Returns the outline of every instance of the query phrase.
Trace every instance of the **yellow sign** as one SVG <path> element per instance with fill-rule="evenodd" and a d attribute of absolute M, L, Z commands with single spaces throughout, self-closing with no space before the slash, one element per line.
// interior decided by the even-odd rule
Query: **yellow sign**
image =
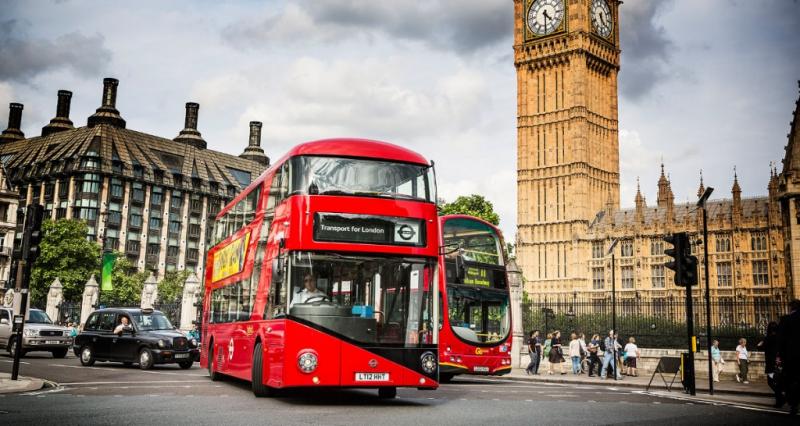
<path fill-rule="evenodd" d="M 464 279 L 464 284 L 469 285 L 475 285 L 488 287 L 492 286 L 488 276 L 488 270 L 482 268 L 470 267 L 466 267 L 466 273 Z"/>
<path fill-rule="evenodd" d="M 243 268 L 246 250 L 249 242 L 250 234 L 249 231 L 241 237 L 231 242 L 226 246 L 217 251 L 214 255 L 213 264 L 212 283 L 241 272 Z"/>
<path fill-rule="evenodd" d="M 696 347 L 697 341 L 696 336 L 692 336 L 692 352 L 697 352 L 697 348 Z"/>
<path fill-rule="evenodd" d="M 481 348 L 476 348 L 475 350 L 475 354 L 478 355 L 482 355 L 483 351 L 482 352 Z"/>

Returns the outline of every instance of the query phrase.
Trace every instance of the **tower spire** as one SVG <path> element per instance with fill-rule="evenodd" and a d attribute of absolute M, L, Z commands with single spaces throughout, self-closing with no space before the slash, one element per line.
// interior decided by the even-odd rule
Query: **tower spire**
<path fill-rule="evenodd" d="M 700 184 L 697 193 L 698 198 L 702 196 L 705 191 L 704 183 L 703 178 L 703 172 L 701 168 L 700 173 Z"/>

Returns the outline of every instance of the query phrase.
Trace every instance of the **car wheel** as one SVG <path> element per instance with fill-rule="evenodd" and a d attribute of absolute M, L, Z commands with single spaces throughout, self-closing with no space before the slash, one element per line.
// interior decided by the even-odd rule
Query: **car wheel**
<path fill-rule="evenodd" d="M 213 346 L 213 342 L 209 345 L 208 360 L 208 372 L 209 376 L 212 381 L 216 381 L 220 380 L 220 373 L 216 372 L 215 357 L 215 352 Z"/>
<path fill-rule="evenodd" d="M 154 365 L 154 361 L 152 353 L 149 348 L 143 348 L 139 354 L 139 365 L 142 370 L 146 370 L 150 369 Z"/>
<path fill-rule="evenodd" d="M 397 395 L 397 388 L 395 387 L 382 387 L 378 389 L 378 394 L 379 398 L 384 399 L 394 399 Z"/>
<path fill-rule="evenodd" d="M 8 349 L 9 352 L 12 357 L 15 355 L 15 351 L 17 350 L 18 338 L 12 338 L 9 344 Z M 26 355 L 26 351 L 22 348 L 20 351 L 20 358 L 24 357 Z"/>
<path fill-rule="evenodd" d="M 178 363 L 181 369 L 190 369 L 192 366 L 194 361 L 192 360 L 188 360 L 190 361 L 182 361 Z"/>
<path fill-rule="evenodd" d="M 92 366 L 95 362 L 95 360 L 91 346 L 83 346 L 80 351 L 80 361 L 83 366 Z"/>
<path fill-rule="evenodd" d="M 254 349 L 253 362 L 252 366 L 251 387 L 253 392 L 256 397 L 268 397 L 276 395 L 276 389 L 264 384 L 263 378 L 263 348 L 260 342 L 256 344 Z"/>
<path fill-rule="evenodd" d="M 61 359 L 66 357 L 68 350 L 68 348 L 62 348 L 60 349 L 56 349 L 51 352 L 54 358 L 58 358 Z"/>

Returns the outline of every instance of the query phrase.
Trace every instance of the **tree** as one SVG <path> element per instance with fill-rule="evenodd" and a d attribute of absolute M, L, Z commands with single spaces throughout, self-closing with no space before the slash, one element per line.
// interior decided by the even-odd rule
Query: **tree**
<path fill-rule="evenodd" d="M 172 303 L 178 301 L 182 295 L 184 284 L 190 273 L 189 271 L 184 270 L 180 271 L 170 271 L 166 272 L 164 277 L 158 285 L 158 296 L 159 300 L 165 303 Z"/>
<path fill-rule="evenodd" d="M 116 253 L 116 259 L 112 273 L 112 281 L 113 291 L 100 291 L 100 299 L 103 304 L 110 306 L 139 306 L 141 301 L 141 295 L 144 282 L 150 273 L 139 271 L 123 253 Z"/>
<path fill-rule="evenodd" d="M 439 211 L 439 215 L 460 214 L 469 215 L 480 218 L 495 225 L 499 225 L 500 218 L 498 214 L 494 212 L 492 203 L 486 200 L 482 195 L 474 194 L 469 196 L 460 196 L 453 202 L 440 204 Z"/>
<path fill-rule="evenodd" d="M 40 244 L 40 255 L 32 267 L 30 287 L 31 303 L 38 306 L 45 300 L 50 285 L 57 276 L 63 286 L 63 293 L 66 301 L 77 301 L 83 293 L 84 285 L 93 273 L 97 273 L 100 262 L 101 249 L 99 243 L 87 240 L 87 226 L 85 220 L 61 219 L 56 221 L 46 220 L 42 226 L 42 240 Z"/>

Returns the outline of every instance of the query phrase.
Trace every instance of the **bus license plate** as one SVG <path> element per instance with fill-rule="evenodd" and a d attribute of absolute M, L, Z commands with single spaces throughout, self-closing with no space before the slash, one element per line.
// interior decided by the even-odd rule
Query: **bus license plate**
<path fill-rule="evenodd" d="M 389 381 L 389 373 L 362 373 L 358 372 L 360 373 L 355 373 L 355 381 L 358 382 L 385 381 Z"/>
<path fill-rule="evenodd" d="M 483 366 L 475 366 L 474 369 L 475 372 L 479 372 L 488 373 L 489 371 L 489 367 Z"/>
<path fill-rule="evenodd" d="M 175 356 L 176 360 L 178 358 L 188 358 L 189 356 L 189 354 L 187 353 L 182 353 L 180 354 L 176 354 Z"/>

